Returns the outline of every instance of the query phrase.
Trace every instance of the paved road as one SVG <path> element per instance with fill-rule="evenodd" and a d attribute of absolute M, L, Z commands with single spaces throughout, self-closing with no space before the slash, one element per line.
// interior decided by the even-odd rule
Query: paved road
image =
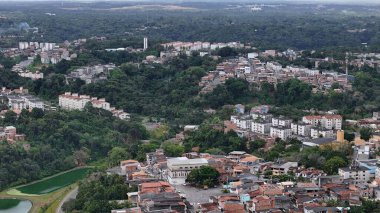
<path fill-rule="evenodd" d="M 222 194 L 222 187 L 212 188 L 206 189 L 208 190 L 201 189 L 194 187 L 189 186 L 177 185 L 175 187 L 177 191 L 180 191 L 180 194 L 183 193 L 186 195 L 186 199 L 191 203 L 204 203 L 209 202 L 209 197 Z"/>
<path fill-rule="evenodd" d="M 56 211 L 56 213 L 64 213 L 64 211 L 62 209 L 62 205 L 67 201 L 71 199 L 75 199 L 78 193 L 78 187 L 75 188 L 66 195 L 60 203 Z"/>

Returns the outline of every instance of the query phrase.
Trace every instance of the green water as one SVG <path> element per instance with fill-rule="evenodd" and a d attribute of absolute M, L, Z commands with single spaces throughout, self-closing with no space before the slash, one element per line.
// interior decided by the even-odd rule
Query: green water
<path fill-rule="evenodd" d="M 28 213 L 32 206 L 32 203 L 29 201 L 20 200 L 16 199 L 0 199 L 0 213 Z"/>
<path fill-rule="evenodd" d="M 31 194 L 40 195 L 49 193 L 74 183 L 86 177 L 87 173 L 90 169 L 88 168 L 83 168 L 61 174 L 35 183 L 17 188 L 20 192 L 27 194 Z"/>

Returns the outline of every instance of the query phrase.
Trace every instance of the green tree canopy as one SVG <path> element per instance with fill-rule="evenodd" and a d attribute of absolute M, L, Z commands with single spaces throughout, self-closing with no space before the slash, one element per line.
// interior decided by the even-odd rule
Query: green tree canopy
<path fill-rule="evenodd" d="M 346 161 L 340 157 L 339 156 L 335 156 L 328 160 L 327 160 L 324 166 L 324 170 L 327 174 L 331 175 L 333 174 L 337 174 L 339 168 L 343 167 L 347 165 Z"/>
<path fill-rule="evenodd" d="M 219 178 L 220 174 L 219 173 L 216 169 L 210 166 L 201 166 L 200 168 L 192 170 L 187 177 L 186 182 L 200 186 L 207 186 L 209 187 L 214 186 L 219 184 Z"/>
<path fill-rule="evenodd" d="M 369 128 L 361 128 L 360 131 L 360 138 L 366 141 L 367 141 L 371 138 L 373 134 L 373 130 Z"/>

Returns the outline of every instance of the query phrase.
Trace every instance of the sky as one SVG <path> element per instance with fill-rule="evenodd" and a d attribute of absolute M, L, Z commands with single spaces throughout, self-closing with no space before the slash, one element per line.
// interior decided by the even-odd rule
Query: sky
<path fill-rule="evenodd" d="M 212 0 L 0 0 L 1 1 L 11 2 L 14 1 L 61 1 L 82 2 L 94 2 L 115 1 L 136 2 L 174 2 L 172 3 L 181 2 L 253 2 L 251 3 L 260 2 L 286 2 L 293 3 L 291 2 L 297 3 L 301 2 L 316 3 L 337 3 L 341 4 L 344 3 L 348 3 L 353 4 L 351 3 L 360 4 L 380 4 L 380 0 L 264 0 Z"/>

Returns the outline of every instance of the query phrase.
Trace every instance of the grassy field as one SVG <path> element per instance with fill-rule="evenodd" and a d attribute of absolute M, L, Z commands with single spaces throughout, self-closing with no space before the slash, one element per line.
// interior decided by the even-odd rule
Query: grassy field
<path fill-rule="evenodd" d="M 8 191 L 8 194 L 15 195 L 20 195 L 25 196 L 29 195 L 32 196 L 36 196 L 45 194 L 53 192 L 64 187 L 72 184 L 84 178 L 87 174 L 87 172 L 91 169 L 87 168 L 82 168 L 80 169 L 74 170 L 37 182 L 14 189 Z"/>
<path fill-rule="evenodd" d="M 85 177 L 87 173 L 91 168 L 87 167 L 88 168 L 81 168 L 72 170 L 65 172 L 25 185 L 5 191 L 0 193 L 0 199 L 14 198 L 24 200 L 30 200 L 33 205 L 29 213 L 44 213 L 49 212 L 53 213 L 59 205 L 60 201 L 65 197 L 65 195 L 75 188 L 78 184 L 76 182 Z M 53 189 L 53 190 L 44 194 L 37 194 L 41 192 L 46 192 L 48 188 Z M 49 184 L 49 186 L 44 187 L 40 183 Z M 26 191 L 21 191 L 18 189 L 26 189 Z M 34 194 L 28 194 L 23 192 L 30 192 Z M 57 185 L 61 186 L 58 188 L 55 186 Z"/>

